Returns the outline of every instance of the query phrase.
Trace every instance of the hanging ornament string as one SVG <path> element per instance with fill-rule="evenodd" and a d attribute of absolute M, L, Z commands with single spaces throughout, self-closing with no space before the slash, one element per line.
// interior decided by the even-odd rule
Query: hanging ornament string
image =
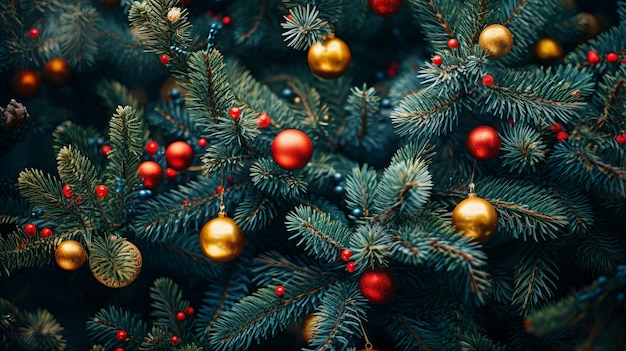
<path fill-rule="evenodd" d="M 225 192 L 223 187 L 221 187 L 219 192 L 220 192 L 219 196 L 220 206 L 219 204 L 220 211 L 219 209 L 218 215 L 219 217 L 223 217 L 227 214 L 225 213 L 224 196 L 224 192 Z M 221 184 L 224 184 L 224 172 L 222 169 L 221 176 Z"/>
<path fill-rule="evenodd" d="M 469 194 L 474 194 L 475 192 L 475 184 L 473 183 L 474 179 L 476 163 L 478 161 L 474 160 L 472 169 L 470 181 L 469 188 Z"/>
<path fill-rule="evenodd" d="M 373 345 L 370 341 L 366 333 L 365 329 L 359 316 L 358 311 L 354 305 L 353 303 L 354 310 L 358 320 L 360 328 L 362 332 L 366 343 L 365 344 L 365 349 L 362 350 L 371 350 L 373 351 Z"/>

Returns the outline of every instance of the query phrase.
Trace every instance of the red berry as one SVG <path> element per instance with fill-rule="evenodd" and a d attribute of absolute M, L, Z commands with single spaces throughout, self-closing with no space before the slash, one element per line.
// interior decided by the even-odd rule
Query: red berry
<path fill-rule="evenodd" d="M 283 296 L 285 292 L 285 288 L 284 287 L 279 285 L 275 288 L 275 292 L 277 296 L 281 297 Z"/>
<path fill-rule="evenodd" d="M 615 140 L 621 145 L 622 145 L 626 144 L 626 133 L 622 133 L 617 135 L 616 134 Z"/>
<path fill-rule="evenodd" d="M 494 82 L 494 79 L 492 75 L 491 74 L 487 74 L 482 77 L 482 83 L 487 86 L 491 86 Z"/>
<path fill-rule="evenodd" d="M 184 199 L 182 202 L 183 205 L 188 205 L 189 204 L 189 200 L 188 199 Z"/>
<path fill-rule="evenodd" d="M 78 195 L 74 200 L 75 205 L 80 205 L 82 203 L 83 197 L 80 195 Z"/>
<path fill-rule="evenodd" d="M 259 128 L 267 128 L 271 123 L 271 119 L 269 115 L 265 113 L 262 113 L 258 115 L 258 119 L 257 124 Z"/>
<path fill-rule="evenodd" d="M 626 64 L 626 58 L 624 58 L 621 60 L 621 64 Z"/>
<path fill-rule="evenodd" d="M 234 176 L 231 175 L 227 176 L 227 181 L 230 183 L 234 182 L 233 181 L 233 177 Z"/>
<path fill-rule="evenodd" d="M 199 138 L 197 142 L 197 145 L 202 148 L 205 148 L 207 145 L 208 144 L 207 139 L 203 138 Z"/>
<path fill-rule="evenodd" d="M 600 58 L 597 52 L 593 51 L 594 50 L 589 50 L 588 53 L 588 57 L 587 59 L 590 64 L 596 64 L 600 62 Z"/>
<path fill-rule="evenodd" d="M 163 65 L 167 65 L 169 62 L 169 56 L 166 54 L 164 53 L 160 55 L 160 61 Z"/>
<path fill-rule="evenodd" d="M 618 55 L 614 52 L 611 52 L 607 54 L 606 57 L 607 62 L 612 63 L 617 63 L 619 59 Z"/>
<path fill-rule="evenodd" d="M 151 141 L 147 143 L 145 149 L 146 152 L 151 155 L 155 155 L 157 153 L 158 149 L 158 143 L 154 141 Z"/>
<path fill-rule="evenodd" d="M 562 126 L 558 123 L 553 123 L 550 128 L 550 131 L 554 133 L 558 133 L 559 132 L 562 130 Z"/>
<path fill-rule="evenodd" d="M 230 24 L 232 20 L 230 16 L 223 16 L 222 20 L 222 24 L 226 26 Z"/>
<path fill-rule="evenodd" d="M 355 262 L 353 261 L 349 261 L 346 265 L 346 271 L 350 273 L 354 273 L 355 269 Z"/>
<path fill-rule="evenodd" d="M 67 185 L 64 185 L 62 190 L 64 197 L 68 198 L 68 199 L 74 196 L 75 193 L 74 192 L 70 185 L 66 184 Z"/>
<path fill-rule="evenodd" d="M 125 349 L 121 347 L 119 347 L 114 350 L 116 351 L 125 351 Z"/>
<path fill-rule="evenodd" d="M 40 32 L 38 28 L 31 28 L 29 31 L 29 36 L 34 40 L 38 38 L 40 34 Z"/>
<path fill-rule="evenodd" d="M 96 188 L 96 194 L 98 198 L 103 199 L 107 196 L 108 190 L 107 186 L 103 185 L 98 185 Z"/>
<path fill-rule="evenodd" d="M 232 107 L 229 111 L 229 115 L 235 120 L 238 120 L 241 114 L 241 110 L 240 109 L 236 107 Z"/>
<path fill-rule="evenodd" d="M 116 334 L 116 336 L 117 340 L 122 341 L 128 340 L 127 339 L 128 336 L 126 331 L 124 330 L 118 330 Z"/>
<path fill-rule="evenodd" d="M 167 167 L 165 171 L 165 174 L 168 179 L 173 180 L 178 176 L 178 171 L 175 170 L 175 169 Z"/>
<path fill-rule="evenodd" d="M 178 336 L 174 335 L 171 338 L 171 342 L 174 346 L 178 344 L 180 341 Z"/>
<path fill-rule="evenodd" d="M 219 194 L 223 193 L 224 191 L 224 187 L 222 185 L 218 185 L 216 189 L 216 193 Z"/>
<path fill-rule="evenodd" d="M 341 253 L 341 259 L 344 261 L 349 261 L 351 256 L 352 256 L 352 252 L 351 251 L 347 249 L 343 249 Z"/>
<path fill-rule="evenodd" d="M 50 228 L 46 227 L 41 230 L 41 234 L 43 238 L 47 238 L 53 235 L 53 231 Z"/>
<path fill-rule="evenodd" d="M 176 320 L 179 321 L 183 321 L 186 317 L 185 313 L 181 311 L 180 311 L 176 313 Z"/>
<path fill-rule="evenodd" d="M 103 145 L 101 149 L 101 152 L 105 155 L 109 155 L 107 154 L 111 151 L 111 147 L 108 145 Z"/>
<path fill-rule="evenodd" d="M 561 142 L 567 140 L 569 136 L 569 134 L 567 132 L 561 131 L 559 132 L 558 132 L 556 137 L 557 139 L 557 141 Z"/>
<path fill-rule="evenodd" d="M 443 59 L 440 55 L 436 55 L 431 58 L 431 61 L 434 65 L 439 66 L 443 63 Z"/>
<path fill-rule="evenodd" d="M 452 38 L 448 40 L 447 45 L 449 49 L 457 49 L 459 44 L 458 40 L 454 38 Z"/>
<path fill-rule="evenodd" d="M 397 75 L 398 71 L 397 69 L 388 68 L 386 72 L 387 76 L 391 77 L 395 77 Z"/>
<path fill-rule="evenodd" d="M 31 238 L 35 236 L 37 232 L 37 229 L 35 225 L 30 223 L 28 224 L 26 224 L 24 228 L 25 233 Z"/>
<path fill-rule="evenodd" d="M 190 306 L 189 305 L 186 309 L 186 314 L 189 315 L 193 315 L 195 312 L 194 308 Z"/>
<path fill-rule="evenodd" d="M 389 68 L 393 69 L 394 70 L 398 70 L 399 68 L 399 63 L 397 61 L 393 61 L 392 63 L 391 61 Z"/>

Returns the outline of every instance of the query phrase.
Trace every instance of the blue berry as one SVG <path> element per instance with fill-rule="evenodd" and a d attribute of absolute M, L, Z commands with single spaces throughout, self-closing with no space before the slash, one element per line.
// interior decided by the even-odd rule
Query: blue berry
<path fill-rule="evenodd" d="M 333 176 L 334 181 L 339 183 L 339 182 L 343 181 L 344 178 L 342 173 L 336 172 Z"/>
<path fill-rule="evenodd" d="M 138 197 L 141 199 L 145 199 L 151 196 L 153 191 L 145 189 L 142 189 L 138 191 Z"/>
<path fill-rule="evenodd" d="M 626 297 L 624 293 L 623 292 L 619 292 L 621 293 L 618 293 L 616 299 L 617 297 L 617 301 L 621 303 L 622 302 L 625 300 L 626 300 Z"/>
<path fill-rule="evenodd" d="M 282 92 L 282 96 L 286 98 L 291 98 L 293 95 L 293 91 L 291 89 L 287 88 L 284 88 Z"/>
<path fill-rule="evenodd" d="M 379 80 L 383 80 L 385 77 L 385 73 L 382 71 L 377 71 L 376 74 L 376 78 Z"/>
<path fill-rule="evenodd" d="M 358 218 L 362 216 L 363 215 L 363 211 L 361 209 L 357 208 L 356 208 L 354 209 L 353 209 L 351 213 L 352 215 L 353 216 Z"/>
<path fill-rule="evenodd" d="M 597 278 L 597 282 L 598 286 L 602 286 L 606 285 L 607 281 L 607 278 L 604 276 L 600 276 Z"/>
<path fill-rule="evenodd" d="M 338 194 L 343 194 L 345 190 L 343 185 L 338 185 L 334 187 L 334 192 Z"/>
<path fill-rule="evenodd" d="M 391 100 L 387 98 L 385 98 L 381 100 L 381 107 L 384 108 L 390 108 L 392 105 Z"/>
<path fill-rule="evenodd" d="M 169 97 L 174 100 L 180 98 L 180 91 L 178 89 L 174 88 L 169 92 Z"/>

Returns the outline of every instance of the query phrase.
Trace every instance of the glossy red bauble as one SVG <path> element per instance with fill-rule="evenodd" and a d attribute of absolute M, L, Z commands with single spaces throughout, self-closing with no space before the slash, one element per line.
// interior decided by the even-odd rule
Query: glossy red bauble
<path fill-rule="evenodd" d="M 278 286 L 275 288 L 275 292 L 277 296 L 281 297 L 283 296 L 285 292 L 285 288 L 282 286 Z"/>
<path fill-rule="evenodd" d="M 43 238 L 47 238 L 53 235 L 53 231 L 50 228 L 46 227 L 41 230 L 41 234 Z"/>
<path fill-rule="evenodd" d="M 128 336 L 126 331 L 124 330 L 118 330 L 116 334 L 116 336 L 117 340 L 121 341 L 125 341 L 126 340 Z"/>
<path fill-rule="evenodd" d="M 258 115 L 257 126 L 260 128 L 267 128 L 271 123 L 271 119 L 269 115 L 265 113 L 262 113 Z"/>
<path fill-rule="evenodd" d="M 143 184 L 146 189 L 154 190 L 158 188 L 161 184 L 164 178 L 163 170 L 161 166 L 157 163 L 153 161 L 148 160 L 141 163 L 138 168 L 139 174 L 139 178 L 143 180 Z"/>
<path fill-rule="evenodd" d="M 367 298 L 371 304 L 382 304 L 388 302 L 392 297 L 396 290 L 396 281 L 392 272 L 387 269 L 375 269 L 373 270 L 366 270 L 361 275 L 358 283 L 359 289 L 363 296 Z"/>
<path fill-rule="evenodd" d="M 31 238 L 35 236 L 37 232 L 37 228 L 34 224 L 30 223 L 28 224 L 26 224 L 24 228 L 25 233 Z"/>
<path fill-rule="evenodd" d="M 64 197 L 68 198 L 68 199 L 74 196 L 74 191 L 69 184 L 65 184 L 62 189 L 62 190 Z"/>
<path fill-rule="evenodd" d="M 313 156 L 313 144 L 309 137 L 304 132 L 294 129 L 289 129 L 281 132 L 274 138 L 271 147 L 271 151 L 272 157 L 276 163 L 281 167 L 288 170 L 298 170 L 306 166 Z"/>
<path fill-rule="evenodd" d="M 402 6 L 402 0 L 368 0 L 368 5 L 371 11 L 377 15 L 383 17 L 390 17 L 398 13 Z"/>
<path fill-rule="evenodd" d="M 500 153 L 501 139 L 497 131 L 492 126 L 482 125 L 476 127 L 469 132 L 466 141 L 466 148 L 469 154 L 477 161 L 488 161 L 497 157 Z"/>
<path fill-rule="evenodd" d="M 99 185 L 96 187 L 96 191 L 95 191 L 98 198 L 103 199 L 107 196 L 108 192 L 108 187 L 104 185 Z"/>
<path fill-rule="evenodd" d="M 192 163 L 194 159 L 194 155 L 193 148 L 188 143 L 181 141 L 177 141 L 170 144 L 167 148 L 165 152 L 165 158 L 168 165 L 172 168 L 178 171 L 182 171 L 187 169 Z"/>

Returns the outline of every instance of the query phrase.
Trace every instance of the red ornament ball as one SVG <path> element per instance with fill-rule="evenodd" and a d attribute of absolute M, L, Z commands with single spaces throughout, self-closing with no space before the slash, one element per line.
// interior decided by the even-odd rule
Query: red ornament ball
<path fill-rule="evenodd" d="M 146 189 L 154 190 L 158 188 L 161 184 L 164 177 L 162 167 L 157 163 L 153 161 L 147 160 L 140 163 L 138 168 L 139 176 L 143 180 L 143 184 Z"/>
<path fill-rule="evenodd" d="M 205 148 L 207 146 L 208 142 L 206 138 L 199 138 L 197 142 L 197 145 L 202 148 Z"/>
<path fill-rule="evenodd" d="M 492 75 L 491 74 L 487 74 L 482 77 L 482 83 L 487 86 L 491 86 L 494 82 L 494 79 Z"/>
<path fill-rule="evenodd" d="M 240 109 L 236 107 L 232 107 L 229 111 L 229 114 L 233 120 L 238 120 L 241 114 L 241 110 Z"/>
<path fill-rule="evenodd" d="M 368 5 L 371 11 L 377 15 L 381 17 L 390 17 L 398 13 L 402 6 L 402 0 L 368 0 Z"/>
<path fill-rule="evenodd" d="M 355 269 L 355 262 L 353 261 L 349 261 L 346 265 L 346 271 L 350 273 L 354 273 Z"/>
<path fill-rule="evenodd" d="M 352 255 L 352 253 L 351 251 L 347 249 L 343 249 L 341 253 L 341 259 L 346 262 L 349 261 Z"/>
<path fill-rule="evenodd" d="M 183 321 L 186 317 L 185 313 L 181 311 L 180 311 L 176 313 L 176 320 L 179 321 Z"/>
<path fill-rule="evenodd" d="M 26 224 L 24 228 L 25 233 L 31 238 L 35 236 L 37 232 L 37 228 L 34 224 L 30 223 L 28 224 Z"/>
<path fill-rule="evenodd" d="M 72 72 L 71 68 L 69 64 L 66 60 L 62 58 L 57 57 L 51 59 L 44 65 L 42 74 L 45 82 L 51 86 L 57 87 L 65 85 L 70 82 L 72 76 Z"/>
<path fill-rule="evenodd" d="M 600 58 L 597 52 L 593 51 L 594 50 L 589 50 L 588 53 L 588 57 L 587 59 L 590 64 L 596 64 L 600 62 Z"/>
<path fill-rule="evenodd" d="M 167 164 L 172 168 L 178 171 L 182 171 L 187 169 L 192 163 L 194 159 L 194 154 L 193 149 L 188 143 L 181 141 L 177 141 L 170 144 L 167 148 L 165 152 L 165 156 Z"/>
<path fill-rule="evenodd" d="M 396 281 L 392 272 L 387 269 L 374 269 L 372 270 L 367 270 L 362 273 L 359 279 L 358 285 L 363 296 L 367 298 L 371 304 L 382 304 L 388 302 L 394 294 L 396 290 Z"/>
<path fill-rule="evenodd" d="M 68 198 L 68 199 L 74 196 L 74 191 L 69 184 L 65 184 L 62 189 L 62 194 L 63 192 L 64 197 Z"/>
<path fill-rule="evenodd" d="M 260 128 L 266 128 L 271 125 L 271 120 L 270 116 L 266 113 L 262 113 L 258 115 L 258 117 L 257 126 Z"/>
<path fill-rule="evenodd" d="M 281 297 L 283 296 L 285 292 L 285 288 L 284 287 L 279 285 L 275 288 L 275 292 L 277 296 Z"/>
<path fill-rule="evenodd" d="M 447 44 L 448 48 L 452 50 L 453 49 L 457 49 L 459 45 L 458 39 L 452 38 L 448 40 Z"/>
<path fill-rule="evenodd" d="M 501 140 L 500 136 L 498 134 L 497 130 L 487 125 L 482 125 L 476 127 L 469 132 L 466 141 L 466 148 L 468 152 L 475 160 L 482 161 L 488 161 L 494 159 L 500 154 Z"/>
<path fill-rule="evenodd" d="M 232 20 L 230 16 L 226 16 L 222 17 L 222 21 L 221 19 L 223 25 L 227 26 L 228 25 L 232 22 Z"/>
<path fill-rule="evenodd" d="M 117 340 L 122 341 L 128 340 L 127 339 L 128 336 L 126 331 L 124 330 L 118 330 L 116 334 L 116 336 Z"/>
<path fill-rule="evenodd" d="M 29 36 L 34 40 L 38 38 L 40 34 L 40 30 L 37 28 L 31 28 L 29 31 Z"/>
<path fill-rule="evenodd" d="M 622 133 L 617 135 L 616 134 L 615 140 L 621 145 L 622 145 L 626 144 L 626 133 Z"/>
<path fill-rule="evenodd" d="M 99 185 L 96 187 L 96 191 L 95 191 L 98 198 L 103 199 L 107 196 L 108 192 L 108 187 L 104 185 Z"/>
<path fill-rule="evenodd" d="M 169 64 L 169 56 L 166 54 L 164 53 L 160 55 L 159 59 L 162 64 L 165 65 Z"/>
<path fill-rule="evenodd" d="M 146 153 L 151 154 L 149 155 L 154 155 L 157 153 L 158 149 L 158 143 L 154 141 L 151 141 L 147 143 L 145 149 Z"/>
<path fill-rule="evenodd" d="M 188 306 L 186 309 L 186 314 L 189 315 L 193 315 L 195 312 L 194 308 L 192 306 Z"/>
<path fill-rule="evenodd" d="M 53 235 L 53 231 L 50 228 L 46 227 L 42 229 L 41 234 L 43 238 L 47 238 Z"/>
<path fill-rule="evenodd" d="M 607 62 L 612 63 L 617 63 L 619 59 L 618 55 L 614 52 L 611 52 L 607 54 L 606 57 Z"/>
<path fill-rule="evenodd" d="M 171 338 L 171 344 L 175 346 L 176 344 L 177 346 L 180 341 L 179 337 L 175 335 L 174 334 Z"/>
<path fill-rule="evenodd" d="M 562 142 L 568 139 L 569 138 L 569 134 L 568 133 L 564 131 L 561 131 L 557 133 L 556 137 L 557 141 Z"/>
<path fill-rule="evenodd" d="M 279 133 L 274 139 L 271 146 L 271 152 L 273 160 L 281 167 L 290 171 L 298 170 L 306 166 L 313 156 L 313 144 L 309 137 L 304 132 L 294 129 L 288 129 Z"/>
<path fill-rule="evenodd" d="M 434 65 L 439 66 L 443 63 L 443 59 L 440 55 L 436 55 L 431 58 L 431 61 Z"/>
<path fill-rule="evenodd" d="M 11 88 L 16 97 L 20 99 L 27 100 L 31 99 L 37 96 L 41 89 L 42 84 L 41 80 L 41 76 L 36 72 L 31 70 L 23 70 L 17 72 L 12 76 L 11 83 Z"/>

